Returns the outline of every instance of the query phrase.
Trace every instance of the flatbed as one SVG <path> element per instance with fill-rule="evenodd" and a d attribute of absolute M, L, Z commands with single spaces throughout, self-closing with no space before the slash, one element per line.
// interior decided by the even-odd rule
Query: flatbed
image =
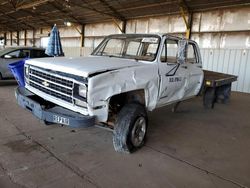
<path fill-rule="evenodd" d="M 216 72 L 206 70 L 202 70 L 204 71 L 204 82 L 202 91 L 203 97 L 203 103 L 205 107 L 209 108 L 213 108 L 215 103 L 221 103 L 225 104 L 229 102 L 230 99 L 231 89 L 232 82 L 237 81 L 237 76 Z"/>

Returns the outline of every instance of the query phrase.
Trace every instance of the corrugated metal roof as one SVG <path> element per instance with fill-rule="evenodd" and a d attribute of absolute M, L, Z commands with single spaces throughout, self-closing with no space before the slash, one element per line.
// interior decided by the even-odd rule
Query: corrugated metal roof
<path fill-rule="evenodd" d="M 0 31 L 12 31 L 38 28 L 46 26 L 51 26 L 56 23 L 58 25 L 63 25 L 65 21 L 69 21 L 78 24 L 94 23 L 97 22 L 108 21 L 114 18 L 120 20 L 124 20 L 141 17 L 179 13 L 179 5 L 181 5 L 193 12 L 204 10 L 219 9 L 227 7 L 240 6 L 250 6 L 249 0 L 0 0 Z"/>

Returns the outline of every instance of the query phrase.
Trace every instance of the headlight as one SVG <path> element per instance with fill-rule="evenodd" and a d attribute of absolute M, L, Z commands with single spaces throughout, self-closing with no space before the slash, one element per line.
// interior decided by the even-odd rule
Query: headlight
<path fill-rule="evenodd" d="M 29 66 L 25 66 L 25 77 L 28 78 L 29 74 Z"/>
<path fill-rule="evenodd" d="M 79 96 L 86 98 L 87 98 L 87 89 L 86 85 L 79 85 Z"/>
<path fill-rule="evenodd" d="M 25 81 L 28 85 L 29 83 L 29 66 L 25 66 L 24 68 L 25 68 L 24 72 L 25 76 Z"/>

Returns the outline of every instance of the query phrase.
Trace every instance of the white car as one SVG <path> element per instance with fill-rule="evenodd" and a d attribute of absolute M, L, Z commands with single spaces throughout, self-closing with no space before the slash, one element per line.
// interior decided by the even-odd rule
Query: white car
<path fill-rule="evenodd" d="M 115 150 L 122 152 L 131 152 L 141 147 L 144 143 L 148 125 L 147 112 L 159 107 L 182 101 L 193 97 L 197 95 L 202 87 L 204 75 L 202 68 L 200 53 L 198 46 L 194 41 L 182 39 L 165 34 L 121 34 L 107 36 L 103 41 L 94 51 L 90 57 L 69 58 L 63 57 L 54 58 L 32 59 L 25 62 L 25 80 L 26 84 L 25 88 L 18 88 L 16 94 L 19 105 L 33 112 L 33 114 L 46 123 L 55 123 L 78 127 L 90 126 L 96 123 L 104 123 L 114 129 L 113 141 Z"/>
<path fill-rule="evenodd" d="M 38 58 L 49 57 L 49 56 L 45 54 L 45 49 L 41 48 L 31 47 L 9 47 L 0 50 L 0 80 L 3 79 L 10 78 L 14 78 L 13 74 L 11 72 L 8 67 L 9 64 L 14 63 L 23 59 L 28 58 Z"/>

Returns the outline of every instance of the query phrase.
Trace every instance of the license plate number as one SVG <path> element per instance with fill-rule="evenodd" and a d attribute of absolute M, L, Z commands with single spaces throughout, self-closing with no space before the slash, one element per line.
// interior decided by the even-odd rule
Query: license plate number
<path fill-rule="evenodd" d="M 56 123 L 65 125 L 69 125 L 69 119 L 67 118 L 55 115 L 53 115 L 53 122 Z"/>

